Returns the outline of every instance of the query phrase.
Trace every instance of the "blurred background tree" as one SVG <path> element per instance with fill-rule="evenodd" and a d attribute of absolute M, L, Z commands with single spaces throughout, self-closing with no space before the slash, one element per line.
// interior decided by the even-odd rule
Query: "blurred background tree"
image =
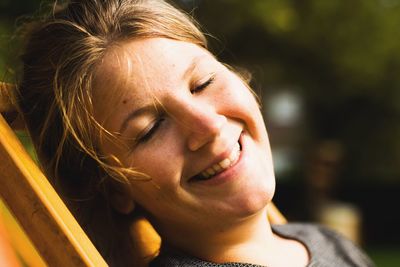
<path fill-rule="evenodd" d="M 262 98 L 263 109 L 272 144 L 278 187 L 275 202 L 291 220 L 313 219 L 308 210 L 314 210 L 307 198 L 317 189 L 309 185 L 321 165 L 325 174 L 317 177 L 334 177 L 335 182 L 326 181 L 333 188 L 329 194 L 334 199 L 355 204 L 363 215 L 363 243 L 372 248 L 372 253 L 379 262 L 380 258 L 399 263 L 400 245 L 400 216 L 396 210 L 397 196 L 400 191 L 400 0 L 356 0 L 352 1 L 290 0 L 175 0 L 174 2 L 197 18 L 205 31 L 211 35 L 210 46 L 222 61 L 244 68 L 254 75 L 252 85 Z M 17 44 L 12 35 L 18 25 L 15 20 L 23 15 L 34 13 L 42 5 L 40 0 L 19 1 L 0 0 L 0 74 L 7 80 L 12 79 L 12 75 L 5 75 L 5 70 L 13 70 L 16 56 L 10 53 Z M 389 247 L 381 253 L 380 247 Z"/>

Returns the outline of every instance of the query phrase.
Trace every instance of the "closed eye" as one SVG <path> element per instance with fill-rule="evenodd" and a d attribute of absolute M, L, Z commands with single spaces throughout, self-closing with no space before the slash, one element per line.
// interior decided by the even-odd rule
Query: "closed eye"
<path fill-rule="evenodd" d="M 198 93 L 205 89 L 206 88 L 214 82 L 215 78 L 215 74 L 213 74 L 208 80 L 201 84 L 197 86 L 193 89 L 191 91 L 192 94 Z"/>
<path fill-rule="evenodd" d="M 165 118 L 163 117 L 159 117 L 149 126 L 145 128 L 139 136 L 138 135 L 137 142 L 139 144 L 145 143 L 149 141 L 150 141 L 157 131 L 162 124 L 165 120 Z"/>

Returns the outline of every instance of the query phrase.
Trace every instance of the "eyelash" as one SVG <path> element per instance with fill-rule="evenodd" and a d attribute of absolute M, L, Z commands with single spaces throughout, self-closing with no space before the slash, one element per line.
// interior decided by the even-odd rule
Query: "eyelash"
<path fill-rule="evenodd" d="M 158 117 L 153 124 L 145 130 L 145 133 L 140 136 L 137 141 L 139 143 L 145 143 L 149 141 L 157 130 L 162 124 L 165 119 L 164 117 Z"/>
<path fill-rule="evenodd" d="M 192 94 L 198 93 L 205 89 L 206 88 L 210 85 L 215 81 L 215 75 L 212 75 L 207 81 L 197 86 L 193 89 L 191 91 Z"/>

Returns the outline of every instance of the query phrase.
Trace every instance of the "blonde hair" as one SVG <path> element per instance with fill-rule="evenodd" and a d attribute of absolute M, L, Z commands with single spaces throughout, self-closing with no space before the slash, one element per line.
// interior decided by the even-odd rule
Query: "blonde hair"
<path fill-rule="evenodd" d="M 85 212 L 80 199 L 108 205 L 104 199 L 98 201 L 104 194 L 105 187 L 102 181 L 110 176 L 120 180 L 126 180 L 127 174 L 138 174 L 134 171 L 119 164 L 115 157 L 112 162 L 99 152 L 97 140 L 99 132 L 111 136 L 94 118 L 92 99 L 92 85 L 97 66 L 107 51 L 118 43 L 139 38 L 162 37 L 189 42 L 207 48 L 206 39 L 194 22 L 189 16 L 162 0 L 75 0 L 63 6 L 55 5 L 50 15 L 38 21 L 30 31 L 22 59 L 22 72 L 18 86 L 18 103 L 46 173 L 52 180 L 57 189 L 67 196 L 67 202 L 75 203 L 75 214 L 79 217 Z M 96 227 L 87 226 L 88 233 L 96 240 Z M 99 240 L 98 247 L 103 246 Z"/>

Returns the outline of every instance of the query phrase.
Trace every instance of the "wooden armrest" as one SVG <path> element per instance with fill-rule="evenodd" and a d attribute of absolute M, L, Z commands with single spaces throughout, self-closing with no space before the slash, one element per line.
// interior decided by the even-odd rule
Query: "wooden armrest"
<path fill-rule="evenodd" d="M 1 181 L 0 194 L 33 242 L 44 259 L 50 266 L 107 266 L 104 260 L 95 248 L 79 225 L 43 174 L 26 152 L 2 116 L 0 114 L 0 177 Z"/>
<path fill-rule="evenodd" d="M 267 211 L 269 222 L 272 224 L 285 224 L 287 223 L 287 219 L 284 216 L 275 205 L 275 204 L 271 202 L 267 207 Z"/>

